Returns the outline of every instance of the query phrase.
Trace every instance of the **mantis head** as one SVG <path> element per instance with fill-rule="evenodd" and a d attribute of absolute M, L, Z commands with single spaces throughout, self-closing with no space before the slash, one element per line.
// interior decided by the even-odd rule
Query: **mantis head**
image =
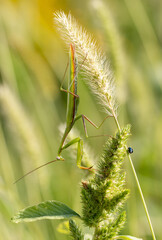
<path fill-rule="evenodd" d="M 60 155 L 61 156 L 57 156 L 56 159 L 62 161 L 66 160 Z"/>

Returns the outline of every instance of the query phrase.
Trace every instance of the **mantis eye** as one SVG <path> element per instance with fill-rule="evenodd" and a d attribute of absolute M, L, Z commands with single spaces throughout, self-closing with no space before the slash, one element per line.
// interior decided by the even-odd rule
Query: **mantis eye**
<path fill-rule="evenodd" d="M 128 147 L 128 153 L 131 154 L 133 153 L 133 149 L 130 147 Z"/>

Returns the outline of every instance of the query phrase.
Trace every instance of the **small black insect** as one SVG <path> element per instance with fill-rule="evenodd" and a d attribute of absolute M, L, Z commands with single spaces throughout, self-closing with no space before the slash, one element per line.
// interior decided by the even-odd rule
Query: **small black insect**
<path fill-rule="evenodd" d="M 128 147 L 128 153 L 131 154 L 133 153 L 133 149 L 130 147 Z"/>

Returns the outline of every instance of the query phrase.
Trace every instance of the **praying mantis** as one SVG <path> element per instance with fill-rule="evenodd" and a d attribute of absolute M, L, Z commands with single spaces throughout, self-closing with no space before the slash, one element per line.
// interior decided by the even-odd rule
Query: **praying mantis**
<path fill-rule="evenodd" d="M 103 120 L 99 126 L 95 125 L 90 119 L 83 114 L 76 116 L 79 103 L 79 96 L 77 93 L 77 88 L 78 68 L 78 64 L 76 56 L 75 47 L 73 44 L 70 44 L 69 63 L 69 73 L 68 86 L 68 90 L 63 89 L 61 85 L 60 90 L 66 92 L 67 94 L 67 105 L 66 122 L 66 126 L 60 145 L 58 150 L 58 154 L 56 158 L 56 160 L 64 161 L 64 159 L 61 155 L 61 152 L 65 149 L 72 145 L 77 143 L 78 144 L 77 153 L 77 158 L 76 163 L 77 161 L 77 166 L 81 169 L 91 169 L 91 167 L 89 168 L 82 166 L 81 163 L 83 156 L 83 140 L 79 137 L 76 138 L 72 140 L 66 144 L 64 144 L 67 137 L 74 125 L 77 120 L 82 119 L 85 133 L 86 137 L 88 137 L 85 121 L 86 120 L 92 125 L 96 128 L 100 128 L 100 127 L 103 123 L 109 116 L 108 116 Z"/>
<path fill-rule="evenodd" d="M 61 156 L 62 151 L 74 144 L 78 144 L 77 151 L 77 160 L 76 158 L 77 165 L 80 169 L 84 169 L 91 170 L 92 167 L 85 167 L 81 165 L 82 160 L 83 156 L 83 140 L 79 137 L 75 138 L 69 142 L 65 144 L 66 139 L 69 133 L 77 120 L 82 119 L 83 123 L 83 125 L 86 137 L 88 137 L 85 121 L 86 120 L 97 129 L 100 128 L 103 123 L 110 115 L 106 116 L 99 126 L 95 125 L 89 118 L 82 114 L 81 114 L 77 116 L 77 111 L 79 103 L 79 96 L 77 93 L 77 88 L 78 68 L 78 64 L 75 50 L 75 46 L 72 44 L 70 44 L 69 59 L 69 73 L 68 84 L 68 88 L 67 90 L 63 89 L 61 84 L 60 90 L 67 93 L 67 102 L 66 123 L 66 127 L 59 146 L 57 155 L 56 159 L 46 163 L 40 166 L 29 172 L 22 177 L 18 179 L 15 183 L 22 179 L 24 177 L 28 175 L 42 167 L 54 162 L 58 161 L 62 161 L 66 160 Z"/>

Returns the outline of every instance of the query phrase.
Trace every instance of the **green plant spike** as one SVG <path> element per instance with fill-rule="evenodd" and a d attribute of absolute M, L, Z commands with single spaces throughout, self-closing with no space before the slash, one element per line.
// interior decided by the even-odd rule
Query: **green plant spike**
<path fill-rule="evenodd" d="M 74 240 L 84 240 L 84 236 L 79 228 L 75 222 L 71 219 L 69 221 L 69 228 L 71 235 L 71 236 L 73 239 Z"/>

